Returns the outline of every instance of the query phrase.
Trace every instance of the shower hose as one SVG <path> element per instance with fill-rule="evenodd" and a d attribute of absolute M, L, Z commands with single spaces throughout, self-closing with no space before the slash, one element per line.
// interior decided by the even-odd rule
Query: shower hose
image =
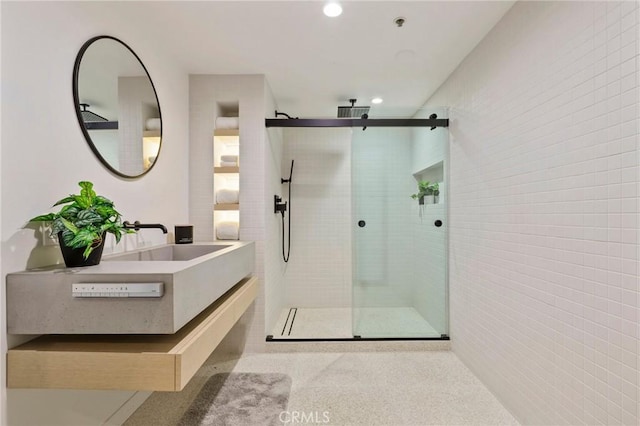
<path fill-rule="evenodd" d="M 290 255 L 291 241 L 291 206 L 292 202 L 291 197 L 291 182 L 289 181 L 288 195 L 289 205 L 288 225 L 288 229 L 287 233 L 288 237 L 286 256 L 285 255 L 285 246 L 284 244 L 285 240 L 284 213 L 283 211 L 281 215 L 282 221 L 282 254 L 284 262 L 287 263 L 289 259 Z"/>

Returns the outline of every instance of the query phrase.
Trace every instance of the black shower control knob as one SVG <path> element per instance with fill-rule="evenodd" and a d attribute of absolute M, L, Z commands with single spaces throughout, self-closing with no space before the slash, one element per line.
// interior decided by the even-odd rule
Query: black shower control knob
<path fill-rule="evenodd" d="M 435 226 L 437 227 L 441 227 L 442 225 L 442 221 L 440 220 L 436 220 L 434 223 Z"/>
<path fill-rule="evenodd" d="M 366 222 L 364 220 L 360 220 L 359 222 L 358 220 L 358 226 L 361 227 L 361 228 L 366 226 Z"/>

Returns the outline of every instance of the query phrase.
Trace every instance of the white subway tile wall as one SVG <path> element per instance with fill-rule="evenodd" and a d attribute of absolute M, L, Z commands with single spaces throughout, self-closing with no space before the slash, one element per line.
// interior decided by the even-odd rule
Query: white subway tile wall
<path fill-rule="evenodd" d="M 288 200 L 288 189 L 286 184 L 282 186 L 280 194 L 289 202 L 291 210 L 291 258 L 284 271 L 284 302 L 286 307 L 351 307 L 351 128 L 290 128 L 284 130 L 284 148 L 281 173 L 288 178 L 291 160 L 295 160 L 294 167 L 291 200 Z M 281 257 L 281 238 L 278 234 L 277 247 Z"/>
<path fill-rule="evenodd" d="M 447 259 L 446 235 L 447 219 L 444 201 L 445 187 L 441 184 L 440 197 L 444 198 L 437 204 L 419 206 L 415 200 L 409 225 L 413 231 L 409 240 L 412 265 L 411 272 L 411 279 L 412 287 L 409 296 L 413 306 L 439 334 L 448 334 L 448 320 L 446 274 Z M 437 220 L 443 221 L 443 225 L 439 228 L 434 225 Z"/>
<path fill-rule="evenodd" d="M 265 249 L 264 253 L 265 271 L 265 336 L 271 333 L 285 304 L 285 291 L 283 275 L 286 265 L 282 259 L 281 236 L 281 222 L 280 215 L 274 214 L 274 194 L 282 195 L 286 189 L 286 185 L 281 184 L 283 154 L 284 140 L 282 128 L 270 128 L 266 130 L 267 149 L 265 153 L 265 197 L 264 214 L 266 218 L 265 223 Z M 267 107 L 267 111 L 273 111 L 277 109 L 268 85 L 266 99 L 272 104 Z"/>
<path fill-rule="evenodd" d="M 639 159 L 638 2 L 518 2 L 430 99 L 428 104 L 450 106 L 450 261 L 451 331 L 454 350 L 523 424 L 640 424 L 639 390 L 638 167 Z"/>
<path fill-rule="evenodd" d="M 415 202 L 409 196 L 416 191 L 416 181 L 411 172 L 411 128 L 383 128 L 376 127 L 365 130 L 354 128 L 351 177 L 354 192 L 352 203 L 354 218 L 351 224 L 353 228 L 354 284 L 354 307 L 413 307 L 414 273 L 417 265 L 413 263 L 412 242 L 415 231 L 411 226 Z M 365 220 L 366 227 L 359 228 L 354 222 Z"/>

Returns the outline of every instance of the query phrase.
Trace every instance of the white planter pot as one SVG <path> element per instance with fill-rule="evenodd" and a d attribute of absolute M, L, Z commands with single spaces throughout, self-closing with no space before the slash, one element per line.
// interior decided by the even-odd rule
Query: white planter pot
<path fill-rule="evenodd" d="M 434 204 L 434 195 L 426 195 L 424 196 L 425 204 Z"/>

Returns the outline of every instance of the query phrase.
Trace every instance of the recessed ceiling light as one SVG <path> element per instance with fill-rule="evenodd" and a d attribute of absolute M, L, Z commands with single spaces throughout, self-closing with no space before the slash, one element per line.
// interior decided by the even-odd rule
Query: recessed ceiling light
<path fill-rule="evenodd" d="M 402 51 L 398 51 L 395 55 L 395 59 L 400 62 L 403 63 L 408 63 L 412 62 L 415 58 L 417 53 L 413 50 L 400 50 Z"/>
<path fill-rule="evenodd" d="M 323 11 L 326 16 L 331 17 L 336 17 L 342 14 L 342 7 L 337 3 L 329 3 L 324 6 Z"/>
<path fill-rule="evenodd" d="M 379 97 L 374 97 L 376 98 L 371 99 L 371 103 L 375 104 L 379 104 L 383 102 L 383 99 Z"/>

